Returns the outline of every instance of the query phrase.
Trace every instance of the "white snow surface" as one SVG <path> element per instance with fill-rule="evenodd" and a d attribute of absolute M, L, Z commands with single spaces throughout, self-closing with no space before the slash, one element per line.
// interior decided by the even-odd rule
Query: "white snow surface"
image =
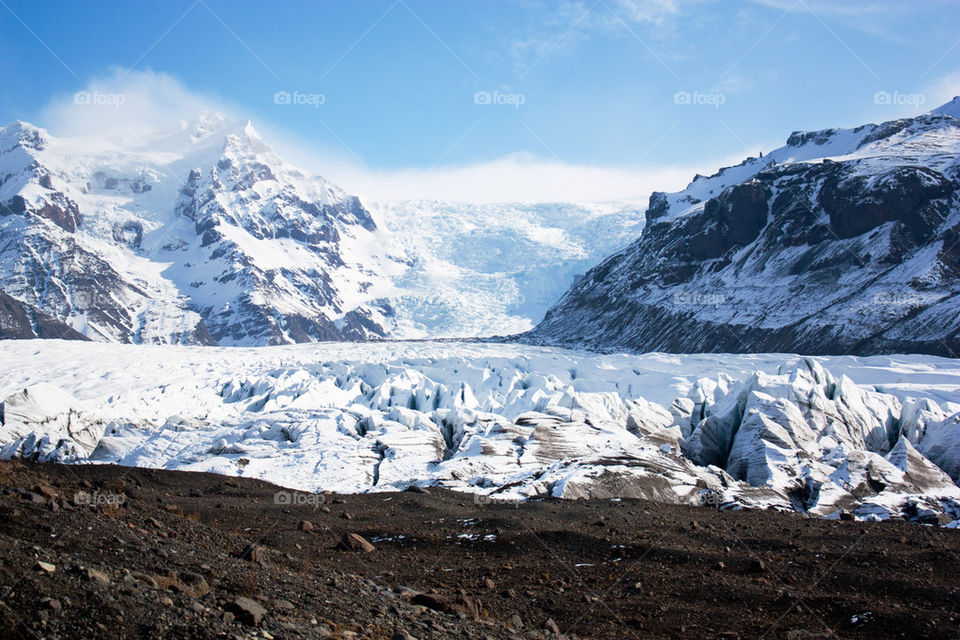
<path fill-rule="evenodd" d="M 0 435 L 0 455 L 80 463 L 110 463 L 254 477 L 304 491 L 395 491 L 411 485 L 436 485 L 500 498 L 565 497 L 634 497 L 723 508 L 774 507 L 833 517 L 843 509 L 862 519 L 898 517 L 941 524 L 960 518 L 960 464 L 960 361 L 929 356 L 807 357 L 785 354 L 719 355 L 602 355 L 540 347 L 462 342 L 333 343 L 254 348 L 217 348 L 78 343 L 63 341 L 9 341 L 0 343 L 0 355 L 8 365 L 0 373 L 0 397 L 6 398 Z"/>
<path fill-rule="evenodd" d="M 388 335 L 395 338 L 477 337 L 520 333 L 531 329 L 582 274 L 609 255 L 627 245 L 642 233 L 645 207 L 624 203 L 590 204 L 551 203 L 531 204 L 476 204 L 438 201 L 381 201 L 367 204 L 390 255 L 408 267 L 393 278 L 394 289 L 387 300 L 396 313 Z"/>

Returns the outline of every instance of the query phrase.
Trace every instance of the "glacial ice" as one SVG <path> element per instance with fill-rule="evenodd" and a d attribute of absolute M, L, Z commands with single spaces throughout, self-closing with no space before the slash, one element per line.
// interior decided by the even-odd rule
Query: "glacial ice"
<path fill-rule="evenodd" d="M 413 342 L 307 345 L 253 349 L 137 346 L 35 341 L 0 343 L 3 358 L 20 366 L 1 372 L 0 455 L 79 463 L 103 463 L 210 472 L 259 478 L 306 491 L 396 491 L 413 484 L 442 486 L 498 499 L 557 498 L 635 498 L 729 509 L 769 507 L 831 518 L 844 510 L 861 519 L 903 518 L 944 524 L 960 517 L 960 489 L 955 483 L 960 465 L 960 362 L 931 356 L 803 357 L 786 354 L 720 355 L 601 355 L 525 346 L 460 342 Z"/>

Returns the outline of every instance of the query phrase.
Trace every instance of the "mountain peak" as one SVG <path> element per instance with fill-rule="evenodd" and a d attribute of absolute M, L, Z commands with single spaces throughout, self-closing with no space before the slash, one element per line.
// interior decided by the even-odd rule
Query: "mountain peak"
<path fill-rule="evenodd" d="M 4 151 L 19 146 L 38 151 L 42 151 L 46 147 L 49 142 L 49 134 L 43 129 L 21 120 L 16 120 L 11 123 L 1 128 L 0 129 L 0 142 L 2 142 L 2 147 L 0 151 Z"/>
<path fill-rule="evenodd" d="M 960 119 L 960 96 L 956 96 L 950 101 L 939 107 L 931 111 L 932 114 L 947 115 Z"/>

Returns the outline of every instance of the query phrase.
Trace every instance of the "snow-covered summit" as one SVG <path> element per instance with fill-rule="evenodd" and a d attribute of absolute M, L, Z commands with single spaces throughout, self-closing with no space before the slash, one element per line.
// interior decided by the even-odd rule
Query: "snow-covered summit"
<path fill-rule="evenodd" d="M 930 113 L 940 115 L 948 115 L 960 120 L 960 96 L 958 96 L 953 98 L 950 102 L 944 104 L 937 108 L 932 110 Z"/>
<path fill-rule="evenodd" d="M 94 145 L 84 140 L 58 138 L 21 121 L 0 129 L 0 224 L 7 242 L 0 248 L 0 289 L 68 323 L 92 339 L 152 342 L 215 342 L 257 344 L 375 335 L 384 333 L 369 311 L 360 309 L 370 297 L 390 287 L 378 261 L 391 262 L 387 257 L 345 249 L 345 245 L 375 247 L 374 222 L 359 200 L 318 176 L 311 176 L 283 162 L 261 138 L 251 124 L 208 111 L 176 132 L 155 133 L 126 148 L 121 141 Z"/>

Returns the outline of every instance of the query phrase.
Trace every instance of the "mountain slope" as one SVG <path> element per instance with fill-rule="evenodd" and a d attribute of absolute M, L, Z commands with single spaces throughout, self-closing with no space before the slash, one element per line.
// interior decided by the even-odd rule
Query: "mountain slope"
<path fill-rule="evenodd" d="M 0 282 L 12 296 L 66 322 L 90 338 L 109 341 L 205 344 L 271 344 L 382 335 L 375 308 L 361 308 L 366 299 L 389 290 L 390 259 L 376 254 L 375 224 L 360 202 L 320 177 L 306 175 L 281 161 L 246 122 L 236 122 L 209 112 L 181 130 L 155 137 L 146 144 L 115 147 L 84 140 L 59 139 L 23 122 L 0 129 Z"/>
<path fill-rule="evenodd" d="M 523 340 L 608 350 L 692 352 L 793 352 L 817 354 L 916 352 L 955 356 L 960 349 L 960 98 L 926 115 L 856 128 L 792 134 L 784 147 L 706 178 L 699 175 L 682 193 L 653 193 L 642 238 L 587 273 Z"/>
<path fill-rule="evenodd" d="M 35 338 L 56 339 L 87 340 L 84 336 L 65 324 L 15 299 L 0 290 L 0 340 L 7 339 L 30 339 Z"/>

